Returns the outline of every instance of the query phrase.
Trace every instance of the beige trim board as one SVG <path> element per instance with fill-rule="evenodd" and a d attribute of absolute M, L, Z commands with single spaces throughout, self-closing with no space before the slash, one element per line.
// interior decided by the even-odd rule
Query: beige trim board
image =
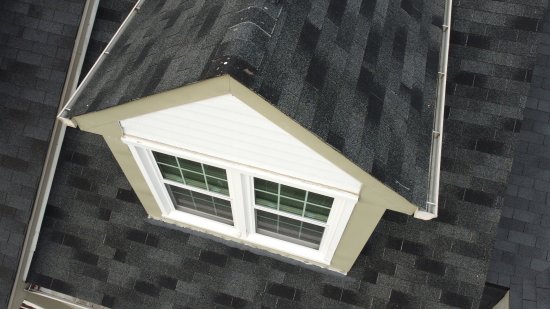
<path fill-rule="evenodd" d="M 104 125 L 130 118 L 185 104 L 203 100 L 217 96 L 225 95 L 230 93 L 229 80 L 231 77 L 225 75 L 203 81 L 160 93 L 106 109 L 77 116 L 71 119 L 76 123 L 81 130 L 96 133 Z"/>
<path fill-rule="evenodd" d="M 366 205 L 358 203 L 355 208 L 350 218 L 333 257 L 331 266 L 336 269 L 341 269 L 346 273 L 350 270 L 360 253 L 363 249 L 382 217 L 386 209 L 377 207 L 370 207 Z"/>
<path fill-rule="evenodd" d="M 494 309 L 510 309 L 509 290 L 505 295 L 493 308 Z"/>
<path fill-rule="evenodd" d="M 155 200 L 147 183 L 127 145 L 122 142 L 121 140 L 123 133 L 122 129 L 118 123 L 111 123 L 111 125 L 102 126 L 103 132 L 103 137 L 113 154 L 115 158 L 149 216 L 154 217 L 160 217 L 162 214 Z"/>
<path fill-rule="evenodd" d="M 233 95 L 253 109 L 315 151 L 341 169 L 362 183 L 359 200 L 347 225 L 330 265 L 313 264 L 344 273 L 350 269 L 381 218 L 385 210 L 389 209 L 411 215 L 418 209 L 413 204 L 363 170 L 314 134 L 280 111 L 264 99 L 228 75 L 225 75 L 158 94 L 100 111 L 78 116 L 72 119 L 78 124 L 81 130 L 102 135 L 110 148 L 137 195 L 150 217 L 157 219 L 161 218 L 160 210 L 128 147 L 120 140 L 124 133 L 120 125 L 120 121 L 126 119 L 180 105 L 228 94 Z M 229 237 L 179 224 L 178 225 L 228 239 Z M 260 248 L 284 256 L 289 255 L 264 248 Z M 240 240 L 230 238 L 230 240 L 245 243 Z M 300 258 L 288 256 L 294 259 L 304 261 Z"/>

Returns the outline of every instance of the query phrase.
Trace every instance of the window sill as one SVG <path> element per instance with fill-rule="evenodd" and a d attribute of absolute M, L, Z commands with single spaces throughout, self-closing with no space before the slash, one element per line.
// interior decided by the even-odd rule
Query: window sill
<path fill-rule="evenodd" d="M 197 225 L 198 221 L 194 221 L 191 223 L 184 223 L 190 219 L 180 220 L 182 214 L 173 214 L 164 216 L 159 218 L 150 216 L 151 223 L 156 225 L 161 224 L 168 227 L 210 239 L 241 250 L 248 250 L 259 255 L 277 259 L 287 263 L 298 265 L 302 267 L 318 271 L 347 276 L 347 272 L 331 267 L 330 262 L 326 261 L 317 250 L 301 247 L 297 245 L 268 237 L 260 234 L 250 235 L 244 238 L 240 238 L 240 232 L 235 228 L 229 226 L 225 226 L 226 230 L 232 231 L 227 234 L 219 234 L 202 228 Z M 287 252 L 277 249 L 266 247 L 265 243 L 284 242 L 285 246 L 289 246 L 289 250 L 295 250 Z M 298 251 L 309 251 L 310 259 L 303 256 L 297 256 Z M 221 223 L 213 222 L 208 222 L 222 225 Z M 182 215 L 186 217 L 187 213 Z M 297 247 L 292 249 L 293 245 Z"/>
<path fill-rule="evenodd" d="M 205 233 L 212 234 L 212 232 L 209 232 L 214 230 L 219 232 L 219 235 L 225 235 L 230 237 L 239 238 L 241 237 L 241 232 L 236 228 L 223 223 L 211 220 L 198 216 L 180 211 L 174 210 L 163 216 L 162 221 L 169 223 L 181 225 L 198 230 Z"/>

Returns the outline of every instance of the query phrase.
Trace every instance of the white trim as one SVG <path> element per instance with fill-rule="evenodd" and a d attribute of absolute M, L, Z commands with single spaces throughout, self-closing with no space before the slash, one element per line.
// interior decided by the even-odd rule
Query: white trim
<path fill-rule="evenodd" d="M 417 209 L 414 214 L 414 217 L 418 219 L 425 220 L 431 220 L 437 217 L 437 214 L 430 212 L 418 209 Z"/>
<path fill-rule="evenodd" d="M 319 263 L 328 264 L 330 263 L 330 258 L 324 255 L 324 253 L 319 250 L 317 250 L 296 244 L 275 238 L 260 234 L 256 233 L 251 233 L 245 240 L 251 243 L 264 246 L 268 246 L 274 249 L 282 252 L 289 253 L 294 255 L 299 256 L 307 260 Z"/>
<path fill-rule="evenodd" d="M 238 229 L 233 226 L 198 216 L 193 214 L 180 211 L 174 210 L 168 214 L 163 217 L 169 218 L 169 219 L 181 222 L 188 225 L 196 226 L 202 229 L 209 230 L 222 234 L 234 237 L 240 237 L 242 234 Z"/>
<path fill-rule="evenodd" d="M 416 210 L 413 217 L 423 220 L 430 220 L 436 218 L 438 214 L 439 191 L 441 172 L 441 162 L 443 137 L 445 104 L 446 94 L 446 87 L 448 64 L 451 26 L 452 4 L 452 0 L 445 0 L 444 18 L 442 28 L 441 48 L 439 62 L 437 89 L 436 104 L 434 111 L 434 117 L 432 135 L 432 143 L 430 153 L 427 201 L 425 206 L 425 210 Z"/>
<path fill-rule="evenodd" d="M 200 230 L 230 237 L 249 245 L 268 248 L 285 255 L 298 256 L 302 262 L 314 262 L 329 265 L 338 245 L 354 207 L 358 200 L 358 196 L 331 187 L 313 183 L 292 177 L 243 165 L 233 162 L 162 144 L 131 136 L 124 135 L 121 140 L 127 144 L 158 204 L 163 218 L 173 222 L 179 222 L 185 225 L 193 226 Z M 323 222 L 305 217 L 272 210 L 255 204 L 253 181 L 255 177 L 335 198 L 327 222 Z M 229 190 L 229 197 L 215 193 L 163 179 L 152 152 L 156 151 L 182 158 L 221 168 L 226 171 Z M 256 226 L 255 209 L 262 210 L 303 222 L 323 227 L 325 229 L 318 249 L 309 248 L 302 245 L 256 233 Z M 164 184 L 166 183 L 230 201 L 233 217 L 233 225 L 226 224 L 186 212 L 176 210 Z"/>
<path fill-rule="evenodd" d="M 243 177 L 241 174 L 234 171 L 230 169 L 226 169 L 228 183 L 230 196 L 236 201 L 240 201 L 244 200 L 244 188 L 241 186 Z M 233 207 L 234 202 L 232 205 L 232 210 L 234 226 L 239 232 L 239 237 L 246 237 L 248 229 L 247 228 L 247 219 L 245 213 L 237 207 Z"/>

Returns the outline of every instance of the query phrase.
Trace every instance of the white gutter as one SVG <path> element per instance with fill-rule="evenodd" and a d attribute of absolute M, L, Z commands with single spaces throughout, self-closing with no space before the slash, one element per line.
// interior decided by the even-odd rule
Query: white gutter
<path fill-rule="evenodd" d="M 25 283 L 30 265 L 36 246 L 44 215 L 60 152 L 65 133 L 66 126 L 62 123 L 55 121 L 38 188 L 26 234 L 13 286 L 8 304 L 8 308 L 18 308 L 25 298 Z M 62 94 L 61 96 L 59 109 L 68 98 L 76 89 L 92 30 L 99 3 L 99 0 L 87 0 L 84 7 L 80 25 L 77 34 Z"/>
<path fill-rule="evenodd" d="M 48 289 L 41 287 L 32 285 L 29 289 L 25 291 L 25 302 L 32 306 L 33 308 L 56 309 L 108 309 L 107 307 L 100 305 L 64 294 Z"/>
<path fill-rule="evenodd" d="M 78 124 L 72 120 L 68 118 L 68 113 L 73 106 L 78 96 L 86 86 L 99 67 L 103 62 L 112 49 L 114 45 L 118 40 L 130 22 L 140 9 L 142 4 L 143 4 L 144 0 L 139 0 L 133 8 L 109 42 L 102 53 L 98 58 L 75 92 L 74 91 L 66 104 L 60 112 L 57 117 L 58 119 L 66 125 L 76 128 Z"/>
<path fill-rule="evenodd" d="M 446 0 L 445 7 L 444 18 L 442 28 L 442 37 L 439 64 L 438 77 L 438 83 L 436 103 L 434 114 L 434 120 L 432 136 L 432 142 L 429 167 L 429 176 L 428 193 L 426 205 L 426 209 L 419 209 L 415 212 L 414 217 L 424 220 L 430 220 L 437 217 L 438 213 L 438 205 L 441 161 L 443 126 L 446 91 L 446 85 L 450 36 L 451 17 L 452 7 L 452 0 Z"/>

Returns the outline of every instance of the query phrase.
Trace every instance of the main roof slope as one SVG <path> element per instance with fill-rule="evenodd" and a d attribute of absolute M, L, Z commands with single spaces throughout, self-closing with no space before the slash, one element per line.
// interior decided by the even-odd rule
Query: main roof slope
<path fill-rule="evenodd" d="M 331 307 L 396 308 L 478 308 L 500 213 L 500 207 L 517 139 L 535 57 L 533 52 L 545 4 L 541 1 L 531 1 L 527 4 L 482 0 L 455 2 L 447 113 L 443 160 L 440 217 L 431 221 L 422 221 L 388 211 L 347 277 L 325 274 L 232 248 L 192 235 L 148 224 L 143 210 L 100 136 L 68 130 L 36 254 L 29 275 L 29 281 L 65 293 L 116 308 L 184 307 L 207 308 L 224 305 L 234 307 L 254 307 L 262 304 L 269 308 Z"/>
<path fill-rule="evenodd" d="M 107 108 L 222 74 L 230 74 L 254 90 L 291 117 L 337 149 L 358 165 L 417 205 L 423 206 L 426 200 L 429 158 L 441 30 L 443 3 L 391 0 L 369 1 L 247 1 L 146 1 L 75 101 L 68 114 L 73 116 Z"/>

